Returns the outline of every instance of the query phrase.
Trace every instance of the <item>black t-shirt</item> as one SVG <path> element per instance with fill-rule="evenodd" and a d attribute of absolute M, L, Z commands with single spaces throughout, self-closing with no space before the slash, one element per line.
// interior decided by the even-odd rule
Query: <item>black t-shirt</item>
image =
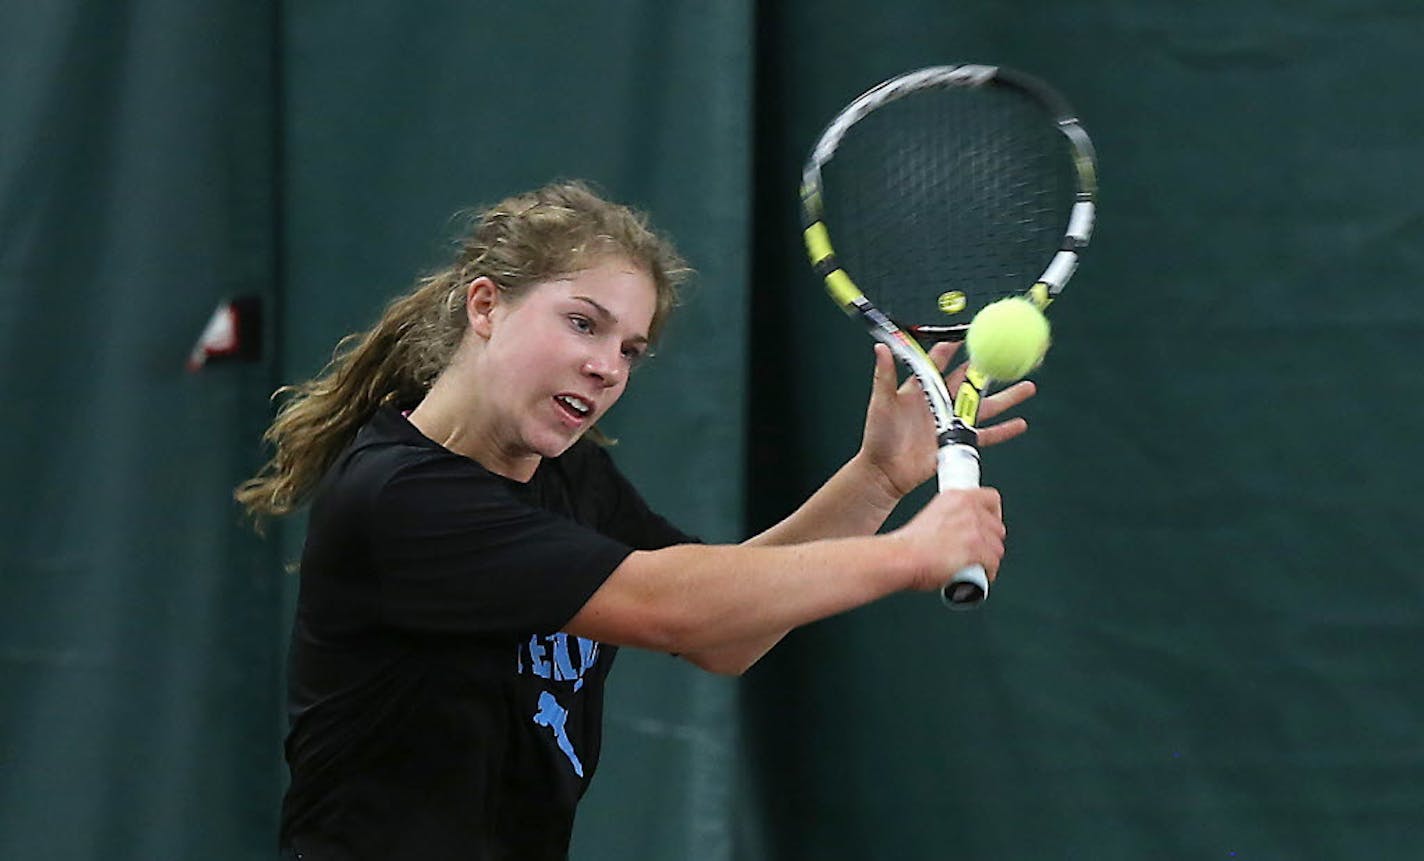
<path fill-rule="evenodd" d="M 325 475 L 312 504 L 289 662 L 289 733 L 285 749 L 293 780 L 283 804 L 281 842 L 305 859 L 537 859 L 566 857 L 575 808 L 599 760 L 604 682 L 617 648 L 559 632 L 629 553 L 693 540 L 650 511 L 601 447 L 582 440 L 559 458 L 545 459 L 527 485 L 506 479 L 424 437 L 395 409 L 382 408 Z"/>

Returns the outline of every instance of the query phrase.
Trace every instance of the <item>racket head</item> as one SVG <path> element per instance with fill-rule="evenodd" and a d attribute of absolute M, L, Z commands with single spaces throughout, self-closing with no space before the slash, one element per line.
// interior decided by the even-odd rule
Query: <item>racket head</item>
<path fill-rule="evenodd" d="M 1091 235 L 1096 197 L 1095 157 L 1091 143 L 1069 105 L 1044 83 L 1026 74 L 998 66 L 958 65 L 928 67 L 885 81 L 855 99 L 823 130 L 804 167 L 801 194 L 809 254 L 824 277 L 838 271 L 837 284 L 825 278 L 832 297 L 849 312 L 857 296 L 871 303 L 899 327 L 923 341 L 961 339 L 976 311 L 1005 296 L 1027 294 L 1044 306 L 1064 287 Z"/>

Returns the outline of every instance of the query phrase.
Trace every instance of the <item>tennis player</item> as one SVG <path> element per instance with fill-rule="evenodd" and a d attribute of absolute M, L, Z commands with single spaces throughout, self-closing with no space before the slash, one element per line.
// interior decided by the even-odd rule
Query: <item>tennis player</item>
<path fill-rule="evenodd" d="M 311 502 L 289 666 L 289 788 L 283 804 L 280 839 L 286 857 L 308 859 L 547 859 L 566 858 L 575 811 L 599 761 L 604 682 L 620 645 L 671 653 L 713 672 L 740 674 L 792 628 L 903 590 L 935 590 L 970 562 L 996 572 L 1005 538 L 998 496 L 991 488 L 938 495 L 903 528 L 875 535 L 900 498 L 934 473 L 934 434 L 920 393 L 899 387 L 889 352 L 879 349 L 862 448 L 788 519 L 740 546 L 703 545 L 650 510 L 598 442 L 597 421 L 615 404 L 673 308 L 686 265 L 637 213 L 606 201 L 580 183 L 561 183 L 506 200 L 480 214 L 452 264 L 391 303 L 373 329 L 347 340 L 320 376 L 290 389 L 267 435 L 275 456 L 236 496 L 260 520 Z M 1033 395 L 1029 383 L 990 397 L 983 414 L 995 415 Z M 1022 418 L 983 430 L 989 445 L 1022 433 Z M 951 350 L 940 347 L 934 357 L 946 368 Z"/>

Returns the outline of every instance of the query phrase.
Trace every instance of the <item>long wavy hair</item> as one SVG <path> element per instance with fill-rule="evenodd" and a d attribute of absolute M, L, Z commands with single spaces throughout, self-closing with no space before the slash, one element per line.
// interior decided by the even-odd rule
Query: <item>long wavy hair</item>
<path fill-rule="evenodd" d="M 240 484 L 233 495 L 260 527 L 265 518 L 286 515 L 305 502 L 326 470 L 375 411 L 384 404 L 415 405 L 450 362 L 467 329 L 466 288 L 477 277 L 488 276 L 505 295 L 516 295 L 527 287 L 579 271 L 608 256 L 621 256 L 648 272 L 656 286 L 657 300 L 649 335 L 655 342 L 677 300 L 677 289 L 690 271 L 670 242 L 653 231 L 643 214 L 604 199 L 582 182 L 561 182 L 508 198 L 474 215 L 450 265 L 419 280 L 411 291 L 391 301 L 372 329 L 350 335 L 340 341 L 328 365 L 310 380 L 278 389 L 273 398 L 281 404 L 263 439 L 274 450 L 271 458 L 253 477 Z"/>

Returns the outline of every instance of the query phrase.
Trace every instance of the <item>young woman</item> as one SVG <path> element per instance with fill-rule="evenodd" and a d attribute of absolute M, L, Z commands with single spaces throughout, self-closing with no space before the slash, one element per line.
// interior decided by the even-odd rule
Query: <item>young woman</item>
<path fill-rule="evenodd" d="M 292 780 L 283 807 L 281 841 L 289 856 L 310 859 L 564 858 L 577 805 L 599 760 L 604 681 L 619 645 L 673 653 L 711 672 L 742 673 L 792 628 L 903 590 L 934 590 L 969 562 L 996 572 L 1004 537 L 998 496 L 991 488 L 937 495 L 907 526 L 875 535 L 900 498 L 934 473 L 934 436 L 922 397 L 910 384 L 897 390 L 892 358 L 879 347 L 862 449 L 786 521 L 739 546 L 702 545 L 650 511 L 598 443 L 597 422 L 625 391 L 631 371 L 660 332 L 686 268 L 674 250 L 635 213 L 566 182 L 508 199 L 481 214 L 452 264 L 391 304 L 373 330 L 348 340 L 321 376 L 291 389 L 267 435 L 275 456 L 236 496 L 256 517 L 275 516 L 311 501 L 289 665 L 290 734 L 285 747 Z M 982 413 L 991 417 L 1033 395 L 1025 382 L 989 398 Z M 1026 425 L 1018 418 L 981 431 L 984 445 L 1015 437 Z M 946 367 L 951 349 L 934 352 Z"/>

